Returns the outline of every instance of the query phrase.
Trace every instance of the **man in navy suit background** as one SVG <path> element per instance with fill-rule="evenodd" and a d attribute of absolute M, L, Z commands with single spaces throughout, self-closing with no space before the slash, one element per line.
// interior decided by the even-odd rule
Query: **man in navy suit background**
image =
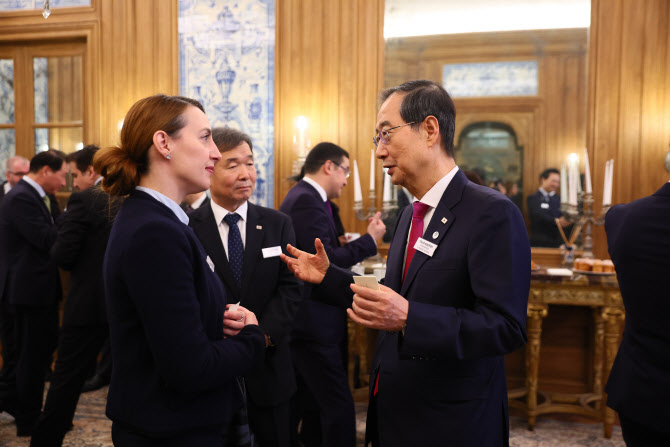
<path fill-rule="evenodd" d="M 296 388 L 289 348 L 289 334 L 301 297 L 301 285 L 281 261 L 279 255 L 288 243 L 295 243 L 295 236 L 289 217 L 277 211 L 248 202 L 254 190 L 257 175 L 252 150 L 252 142 L 249 136 L 233 128 L 213 128 L 212 139 L 223 156 L 215 165 L 210 188 L 212 199 L 189 213 L 189 223 L 215 266 L 215 271 L 224 285 L 230 303 L 238 302 L 255 313 L 266 340 L 264 363 L 245 375 L 249 425 L 259 445 L 263 447 L 288 447 L 292 445 L 290 430 L 290 399 Z M 232 214 L 240 215 L 237 225 L 242 240 L 243 248 L 240 282 L 237 282 L 231 263 L 236 261 L 230 259 L 230 227 L 225 218 Z"/>
<path fill-rule="evenodd" d="M 439 83 L 421 80 L 408 82 L 382 92 L 374 140 L 377 152 L 394 183 L 406 187 L 416 200 L 400 214 L 388 255 L 386 277 L 380 291 L 352 285 L 352 274 L 331 264 L 321 242 L 315 240 L 316 256 L 292 248 L 288 251 L 298 258 L 282 257 L 298 278 L 318 284 L 314 293 L 328 302 L 345 307 L 351 319 L 361 325 L 380 330 L 372 366 L 366 438 L 375 446 L 432 445 L 486 447 L 509 445 L 508 411 L 504 355 L 522 346 L 527 340 L 525 329 L 530 277 L 530 249 L 523 219 L 519 209 L 504 195 L 489 188 L 471 183 L 454 163 L 455 109 L 452 100 Z"/>
<path fill-rule="evenodd" d="M 345 310 L 312 300 L 312 285 L 305 285 L 304 300 L 297 315 L 291 343 L 291 351 L 298 381 L 297 412 L 295 419 L 302 418 L 301 440 L 307 447 L 318 446 L 354 447 L 355 443 L 355 410 L 347 376 L 347 326 Z M 316 145 L 307 156 L 304 167 L 305 176 L 290 190 L 279 209 L 291 217 L 297 238 L 296 246 L 305 251 L 313 251 L 315 237 L 321 239 L 332 262 L 343 268 L 347 268 L 377 253 L 376 241 L 384 235 L 385 227 L 379 214 L 371 219 L 365 235 L 344 245 L 340 245 L 329 201 L 339 197 L 349 175 L 349 155 L 344 149 L 332 143 L 323 142 Z M 318 412 L 310 411 L 315 405 Z"/>
<path fill-rule="evenodd" d="M 605 389 L 608 394 L 607 404 L 619 412 L 624 440 L 629 447 L 653 447 L 670 445 L 670 429 L 667 424 L 668 406 L 670 399 L 670 337 L 667 319 L 670 306 L 667 278 L 670 266 L 670 183 L 666 183 L 653 195 L 622 205 L 615 205 L 607 213 L 605 223 L 610 256 L 614 263 L 626 313 L 624 334 Z"/>
<path fill-rule="evenodd" d="M 51 257 L 61 268 L 71 272 L 69 290 L 64 306 L 62 326 L 59 339 L 58 353 L 43 411 L 31 440 L 31 446 L 60 446 L 67 431 L 70 427 L 84 382 L 96 364 L 97 356 L 108 335 L 102 268 L 104 256 L 113 220 L 118 207 L 118 201 L 110 201 L 109 196 L 99 187 L 102 177 L 93 169 L 92 161 L 99 147 L 90 145 L 67 156 L 74 185 L 80 191 L 71 193 L 66 211 L 59 225 L 58 235 L 50 251 Z"/>
<path fill-rule="evenodd" d="M 530 235 L 530 245 L 542 247 L 557 247 L 561 245 L 563 241 L 555 221 L 558 217 L 560 225 L 564 228 L 571 225 L 562 215 L 560 209 L 561 197 L 556 193 L 561 181 L 565 181 L 565 179 L 560 179 L 560 174 L 558 170 L 554 168 L 548 168 L 541 173 L 539 177 L 540 185 L 539 190 L 527 197 L 527 203 L 530 222 L 531 226 Z"/>
<path fill-rule="evenodd" d="M 0 301 L 9 305 L 14 318 L 17 355 L 16 380 L 14 386 L 9 386 L 0 390 L 0 408 L 15 414 L 18 436 L 27 436 L 31 434 L 41 410 L 44 384 L 44 374 L 57 341 L 58 329 L 58 304 L 62 293 L 58 269 L 49 256 L 49 251 L 56 238 L 56 230 L 51 210 L 58 205 L 48 198 L 66 184 L 67 165 L 61 152 L 52 149 L 35 155 L 31 160 L 29 173 L 13 187 L 4 199 L 0 209 Z"/>

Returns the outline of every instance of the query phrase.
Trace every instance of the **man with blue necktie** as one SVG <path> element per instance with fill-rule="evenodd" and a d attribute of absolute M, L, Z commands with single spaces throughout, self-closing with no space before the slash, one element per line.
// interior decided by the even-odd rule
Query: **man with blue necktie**
<path fill-rule="evenodd" d="M 221 160 L 216 163 L 211 180 L 211 199 L 189 214 L 189 224 L 204 247 L 215 271 L 224 285 L 231 303 L 237 302 L 255 313 L 266 338 L 265 360 L 245 376 L 249 425 L 258 445 L 262 447 L 288 447 L 292 446 L 290 428 L 290 399 L 296 388 L 289 348 L 289 335 L 301 296 L 301 285 L 281 261 L 279 255 L 288 243 L 294 243 L 295 238 L 290 219 L 278 211 L 253 204 L 249 200 L 254 190 L 257 176 L 250 137 L 242 132 L 228 127 L 212 129 L 212 139 L 221 153 Z M 240 426 L 246 421 L 238 419 L 235 424 Z M 232 435 L 232 427 L 228 432 L 228 440 Z"/>

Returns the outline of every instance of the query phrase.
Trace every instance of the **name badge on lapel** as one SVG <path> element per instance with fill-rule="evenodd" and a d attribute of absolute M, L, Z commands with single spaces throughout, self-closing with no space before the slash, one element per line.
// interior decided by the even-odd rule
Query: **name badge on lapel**
<path fill-rule="evenodd" d="M 423 238 L 418 238 L 414 246 L 415 250 L 422 252 L 428 256 L 432 257 L 436 248 L 437 248 L 437 244 L 430 242 Z"/>
<path fill-rule="evenodd" d="M 547 203 L 542 203 L 541 206 L 542 209 L 549 209 L 549 204 Z"/>
<path fill-rule="evenodd" d="M 215 270 L 215 266 L 213 262 L 210 258 L 211 257 L 207 256 L 206 261 L 210 268 L 213 273 Z"/>
<path fill-rule="evenodd" d="M 281 256 L 279 255 L 283 252 L 282 251 L 280 246 L 276 246 L 274 247 L 263 248 L 262 250 L 263 258 L 267 258 Z"/>

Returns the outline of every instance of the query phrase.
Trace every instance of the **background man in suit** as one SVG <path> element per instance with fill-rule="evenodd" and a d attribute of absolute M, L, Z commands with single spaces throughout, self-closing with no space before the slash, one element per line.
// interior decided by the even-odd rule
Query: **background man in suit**
<path fill-rule="evenodd" d="M 608 405 L 619 412 L 624 440 L 629 447 L 653 447 L 670 445 L 670 429 L 667 424 L 667 406 L 670 399 L 670 336 L 666 316 L 670 310 L 667 277 L 670 267 L 670 183 L 665 183 L 655 194 L 624 205 L 613 206 L 606 215 L 605 225 L 610 256 L 615 265 L 626 313 L 624 334 L 605 389 L 608 394 Z"/>
<path fill-rule="evenodd" d="M 16 348 L 14 340 L 14 329 L 13 318 L 6 302 L 0 303 L 0 342 L 2 349 L 3 365 L 0 371 L 0 387 L 8 386 L 14 384 L 16 369 Z M 28 173 L 30 166 L 30 162 L 25 158 L 20 156 L 16 156 L 8 159 L 6 163 L 6 181 L 0 185 L 0 203 L 7 193 L 20 181 L 22 177 Z"/>
<path fill-rule="evenodd" d="M 21 156 L 15 156 L 8 159 L 6 163 L 6 170 L 5 174 L 7 180 L 0 185 L 0 202 L 12 187 L 16 185 L 21 178 L 28 173 L 30 164 L 29 160 Z"/>
<path fill-rule="evenodd" d="M 187 195 L 183 202 L 179 206 L 188 214 L 203 206 L 208 205 L 210 200 L 205 190 L 201 192 Z"/>
<path fill-rule="evenodd" d="M 44 373 L 57 340 L 58 326 L 57 306 L 62 294 L 58 269 L 49 256 L 49 251 L 56 238 L 56 229 L 49 209 L 57 205 L 50 201 L 46 194 L 53 194 L 65 185 L 67 169 L 63 154 L 58 151 L 50 150 L 35 155 L 31 160 L 29 173 L 7 194 L 0 207 L 0 284 L 1 300 L 9 304 L 14 317 L 17 355 L 16 384 L 0 392 L 0 408 L 14 412 L 18 436 L 26 436 L 31 434 L 41 410 L 44 384 Z"/>
<path fill-rule="evenodd" d="M 256 173 L 250 136 L 232 128 L 213 128 L 212 138 L 222 156 L 215 166 L 211 181 L 211 202 L 189 213 L 189 222 L 213 263 L 232 303 L 238 302 L 255 313 L 266 338 L 265 362 L 245 376 L 246 381 L 249 425 L 260 446 L 290 446 L 290 398 L 296 388 L 289 348 L 288 337 L 301 296 L 301 285 L 281 261 L 279 255 L 287 243 L 294 243 L 295 237 L 290 219 L 278 211 L 252 204 L 248 201 L 255 189 Z"/>
<path fill-rule="evenodd" d="M 70 428 L 83 383 L 95 366 L 98 353 L 108 334 L 102 275 L 102 265 L 116 206 L 99 186 L 102 177 L 93 169 L 92 160 L 99 147 L 90 145 L 67 156 L 74 185 L 82 192 L 72 192 L 55 241 L 50 252 L 52 258 L 62 269 L 71 271 L 69 291 L 64 308 L 57 358 L 44 408 L 32 437 L 31 446 L 61 446 L 66 431 Z"/>
<path fill-rule="evenodd" d="M 561 245 L 563 241 L 555 221 L 556 218 L 559 218 L 560 225 L 564 228 L 572 225 L 562 216 L 560 208 L 561 199 L 557 192 L 561 180 L 559 171 L 554 168 L 550 168 L 543 171 L 539 176 L 540 186 L 538 190 L 532 195 L 528 196 L 527 201 L 528 211 L 531 224 L 530 241 L 531 246 L 548 247 L 557 247 Z"/>
<path fill-rule="evenodd" d="M 306 286 L 292 336 L 291 350 L 298 381 L 298 415 L 293 419 L 303 417 L 301 440 L 308 447 L 321 445 L 343 447 L 355 445 L 355 411 L 347 377 L 347 330 L 346 315 L 342 309 L 311 300 L 312 286 Z M 319 143 L 309 153 L 304 164 L 305 176 L 289 192 L 279 209 L 291 217 L 297 238 L 297 247 L 307 251 L 313 250 L 314 239 L 320 237 L 331 260 L 336 265 L 347 268 L 377 253 L 376 240 L 381 238 L 385 231 L 385 226 L 378 215 L 371 219 L 367 234 L 343 246 L 339 243 L 336 228 L 328 201 L 339 197 L 349 175 L 349 157 L 347 151 L 332 143 Z M 315 400 L 319 411 L 317 420 L 309 413 L 302 412 L 301 407 L 309 406 Z"/>
<path fill-rule="evenodd" d="M 282 257 L 299 278 L 320 284 L 314 291 L 330 302 L 353 307 L 346 311 L 356 323 L 381 330 L 373 362 L 366 436 L 374 446 L 440 445 L 457 446 L 505 446 L 509 444 L 507 395 L 503 355 L 521 347 L 526 341 L 525 325 L 530 276 L 530 249 L 523 219 L 519 210 L 508 198 L 489 188 L 471 183 L 455 164 L 453 148 L 455 113 L 453 102 L 441 85 L 432 81 L 410 81 L 382 92 L 375 137 L 377 152 L 393 182 L 407 188 L 417 200 L 401 214 L 389 252 L 386 277 L 380 291 L 352 285 L 352 274 L 330 263 L 321 242 L 316 240 L 317 255 L 312 255 L 290 247 L 297 259 Z"/>

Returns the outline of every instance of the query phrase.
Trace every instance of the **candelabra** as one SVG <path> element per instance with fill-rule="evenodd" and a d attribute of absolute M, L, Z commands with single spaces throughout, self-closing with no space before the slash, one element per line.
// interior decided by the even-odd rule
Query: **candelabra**
<path fill-rule="evenodd" d="M 369 201 L 370 205 L 366 211 L 365 211 L 362 200 L 355 201 L 353 209 L 358 220 L 365 221 L 376 214 L 377 210 L 375 204 L 376 194 L 374 190 L 369 190 Z M 382 205 L 381 216 L 382 219 L 386 219 L 396 212 L 398 207 L 397 204 L 397 199 L 391 196 L 391 199 L 383 201 Z"/>
<path fill-rule="evenodd" d="M 579 202 L 576 206 L 566 203 L 561 204 L 561 210 L 562 214 L 567 220 L 575 225 L 574 231 L 578 232 L 570 236 L 570 243 L 574 243 L 577 235 L 582 231 L 584 232 L 583 245 L 583 258 L 593 258 L 593 244 L 592 233 L 594 225 L 603 225 L 605 216 L 611 205 L 603 205 L 599 216 L 594 215 L 593 205 L 594 201 L 592 193 L 583 193 L 579 192 Z"/>

